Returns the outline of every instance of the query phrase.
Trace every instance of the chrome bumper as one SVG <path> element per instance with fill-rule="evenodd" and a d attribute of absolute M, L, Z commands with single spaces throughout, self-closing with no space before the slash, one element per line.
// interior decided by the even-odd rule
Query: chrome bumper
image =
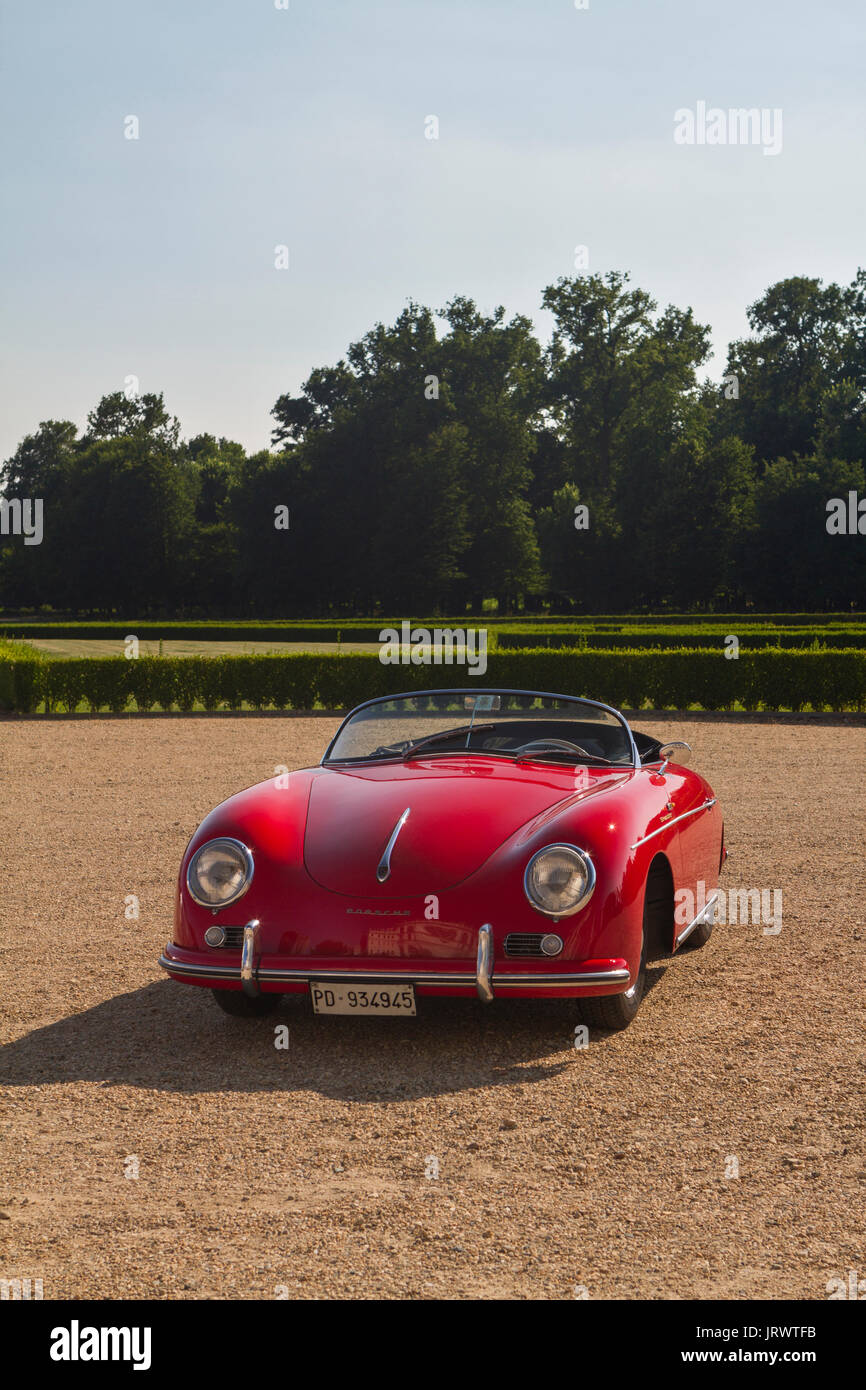
<path fill-rule="evenodd" d="M 170 974 L 219 982 L 240 981 L 245 994 L 258 995 L 260 980 L 276 983 L 351 982 L 366 985 L 390 985 L 403 983 L 435 988 L 474 987 L 483 1002 L 491 1002 L 495 998 L 492 927 L 487 923 L 479 929 L 475 971 L 409 971 L 397 969 L 385 971 L 360 968 L 328 970 L 312 968 L 276 968 L 261 964 L 256 950 L 259 924 L 257 920 L 245 925 L 241 965 L 229 965 L 186 963 L 172 958 L 164 952 L 159 959 L 159 965 Z M 518 989 L 535 986 L 546 988 L 568 988 L 581 985 L 621 983 L 626 988 L 629 978 L 629 969 L 617 969 L 573 973 L 507 972 L 498 971 L 495 975 L 496 990 Z"/>

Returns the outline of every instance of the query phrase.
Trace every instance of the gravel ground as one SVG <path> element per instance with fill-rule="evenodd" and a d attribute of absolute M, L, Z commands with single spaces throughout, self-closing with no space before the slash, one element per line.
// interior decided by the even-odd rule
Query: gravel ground
<path fill-rule="evenodd" d="M 274 1048 L 274 1018 L 247 1023 L 223 1017 L 207 992 L 169 982 L 155 964 L 170 929 L 175 873 L 189 834 L 211 805 L 283 765 L 317 762 L 335 724 L 331 718 L 171 718 L 6 721 L 0 724 L 0 829 L 3 844 L 0 1171 L 0 1278 L 41 1277 L 47 1298 L 825 1298 L 828 1279 L 866 1270 L 863 999 L 866 737 L 862 728 L 643 718 L 636 725 L 689 740 L 724 806 L 731 858 L 722 886 L 783 890 L 783 930 L 767 936 L 760 925 L 718 926 L 708 947 L 654 965 L 650 990 L 633 1026 L 621 1035 L 592 1034 L 588 1050 L 574 1051 L 575 1004 L 420 1000 L 417 1020 L 316 1019 L 303 998 L 286 1004 L 277 1019 L 289 1027 L 289 1049 Z M 140 920 L 125 920 L 125 899 L 140 899 Z"/>

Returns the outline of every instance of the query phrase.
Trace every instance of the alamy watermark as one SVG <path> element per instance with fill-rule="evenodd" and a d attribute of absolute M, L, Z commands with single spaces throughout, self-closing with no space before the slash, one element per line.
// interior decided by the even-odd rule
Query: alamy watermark
<path fill-rule="evenodd" d="M 835 497 L 828 500 L 826 504 L 827 517 L 826 522 L 826 531 L 830 534 L 866 535 L 866 496 L 860 498 L 856 490 L 852 490 L 847 493 L 847 498 Z"/>
<path fill-rule="evenodd" d="M 781 889 L 727 889 L 713 889 L 716 899 L 714 907 L 705 920 L 730 925 L 762 924 L 764 935 L 778 935 L 782 929 L 783 894 Z M 675 921 L 678 926 L 687 926 L 708 907 L 709 898 L 704 880 L 698 880 L 696 894 L 689 888 L 678 889 L 675 894 Z"/>
<path fill-rule="evenodd" d="M 0 1278 L 0 1301 L 32 1301 L 43 1300 L 43 1278 L 34 1278 L 33 1277 Z"/>
<path fill-rule="evenodd" d="M 0 535 L 23 535 L 25 545 L 40 545 L 43 538 L 43 499 L 9 499 L 0 497 Z"/>
<path fill-rule="evenodd" d="M 838 1275 L 830 1278 L 825 1286 L 829 1301 L 840 1300 L 854 1300 L 861 1301 L 866 1299 L 866 1279 L 861 1279 L 857 1270 L 849 1269 L 847 1273 L 847 1279 Z"/>
<path fill-rule="evenodd" d="M 699 100 L 694 108 L 680 108 L 674 114 L 674 143 L 685 145 L 761 145 L 764 156 L 775 156 L 782 152 L 783 114 L 781 108 L 728 108 L 708 107 L 705 101 Z"/>
<path fill-rule="evenodd" d="M 485 675 L 487 668 L 487 629 L 468 629 L 412 628 L 409 620 L 403 620 L 399 631 L 395 628 L 382 629 L 379 634 L 380 649 L 378 658 L 382 664 L 467 665 L 469 675 Z"/>
<path fill-rule="evenodd" d="M 56 1326 L 51 1333 L 50 1358 L 54 1361 L 94 1361 L 131 1362 L 134 1370 L 148 1370 L 151 1364 L 152 1329 L 148 1327 L 82 1326 L 76 1318 L 67 1326 Z"/>

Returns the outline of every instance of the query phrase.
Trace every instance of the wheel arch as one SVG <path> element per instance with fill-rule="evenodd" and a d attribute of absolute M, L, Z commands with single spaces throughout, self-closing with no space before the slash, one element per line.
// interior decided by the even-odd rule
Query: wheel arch
<path fill-rule="evenodd" d="M 666 854 L 658 850 L 648 866 L 645 889 L 645 905 L 648 959 L 655 959 L 669 954 L 671 949 L 675 905 L 673 868 Z"/>

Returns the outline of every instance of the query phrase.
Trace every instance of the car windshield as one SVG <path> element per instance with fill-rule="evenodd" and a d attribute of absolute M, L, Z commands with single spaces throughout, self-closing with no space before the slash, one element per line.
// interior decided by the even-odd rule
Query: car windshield
<path fill-rule="evenodd" d="M 495 755 L 513 759 L 623 766 L 635 766 L 636 756 L 628 725 L 619 713 L 596 702 L 552 694 L 520 691 L 459 689 L 406 694 L 369 702 L 347 716 L 322 762 L 352 762 L 460 755 Z"/>

